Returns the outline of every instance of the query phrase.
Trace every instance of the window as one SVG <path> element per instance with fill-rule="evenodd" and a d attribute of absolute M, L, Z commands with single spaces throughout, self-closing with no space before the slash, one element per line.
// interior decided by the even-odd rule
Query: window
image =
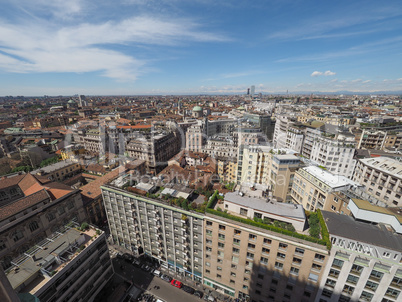
<path fill-rule="evenodd" d="M 275 262 L 275 268 L 282 270 L 283 268 L 283 263 L 277 262 Z"/>
<path fill-rule="evenodd" d="M 13 237 L 14 242 L 16 242 L 23 238 L 24 236 L 22 231 L 20 230 L 18 230 L 14 232 Z"/>
<path fill-rule="evenodd" d="M 224 243 L 218 242 L 218 248 L 224 248 L 225 244 Z"/>
<path fill-rule="evenodd" d="M 338 277 L 340 273 L 339 271 L 331 268 L 329 274 L 329 276 L 336 278 L 338 278 Z"/>
<path fill-rule="evenodd" d="M 237 265 L 232 263 L 231 266 L 231 268 L 236 269 L 237 269 Z M 238 262 L 238 257 L 236 257 L 237 259 L 237 264 Z M 233 257 L 232 260 L 233 262 Z"/>
<path fill-rule="evenodd" d="M 212 244 L 212 240 L 208 239 L 206 239 L 206 244 Z"/>
<path fill-rule="evenodd" d="M 318 278 L 318 275 L 311 273 L 310 272 L 308 279 L 313 281 L 316 282 L 317 282 Z"/>
<path fill-rule="evenodd" d="M 340 260 L 335 258 L 333 262 L 332 267 L 335 267 L 341 269 L 343 265 L 344 261 Z"/>
<path fill-rule="evenodd" d="M 368 292 L 364 291 L 363 291 L 360 297 L 360 300 L 367 301 L 369 302 L 372 301 L 373 296 L 374 295 Z"/>
<path fill-rule="evenodd" d="M 264 248 L 262 248 L 262 253 L 269 254 L 270 253 L 270 249 Z"/>
<path fill-rule="evenodd" d="M 377 289 L 378 285 L 377 283 L 371 281 L 367 281 L 367 282 L 365 286 L 366 289 L 371 289 L 369 290 L 375 291 Z"/>
<path fill-rule="evenodd" d="M 381 272 L 377 272 L 379 271 L 372 270 L 371 275 L 370 273 L 369 279 L 376 280 L 374 281 L 379 281 L 381 280 L 383 275 L 385 275 Z"/>
<path fill-rule="evenodd" d="M 339 302 L 349 302 L 350 301 L 350 297 L 344 296 L 345 295 L 340 295 L 340 297 L 338 301 Z"/>
<path fill-rule="evenodd" d="M 363 270 L 363 267 L 355 264 L 353 264 L 351 270 L 351 272 L 356 274 L 360 275 Z"/>
<path fill-rule="evenodd" d="M 401 291 L 397 290 L 391 288 L 388 288 L 385 294 L 385 296 L 392 297 L 390 298 L 397 299 L 400 293 L 400 292 Z"/>
<path fill-rule="evenodd" d="M 216 276 L 219 280 L 222 276 L 220 274 L 217 274 Z"/>
<path fill-rule="evenodd" d="M 349 285 L 344 285 L 343 292 L 348 294 L 351 295 L 352 295 L 353 291 L 354 291 L 354 287 L 353 287 Z"/>
<path fill-rule="evenodd" d="M 49 222 L 55 219 L 56 218 L 54 214 L 55 213 L 49 213 L 46 215 Z"/>
<path fill-rule="evenodd" d="M 63 208 L 62 206 L 58 208 L 58 214 L 61 215 L 65 213 L 65 211 L 64 206 Z"/>
<path fill-rule="evenodd" d="M 265 238 L 264 237 L 263 243 L 266 244 L 271 244 L 272 242 L 272 240 Z"/>
<path fill-rule="evenodd" d="M 39 226 L 37 222 L 38 221 L 34 221 L 30 223 L 29 226 L 30 231 L 33 232 L 39 228 Z"/>
<path fill-rule="evenodd" d="M 277 258 L 285 259 L 286 255 L 282 253 L 278 252 L 277 254 Z"/>
<path fill-rule="evenodd" d="M 225 235 L 223 234 L 218 234 L 218 239 L 221 240 L 225 240 Z"/>
<path fill-rule="evenodd" d="M 336 281 L 331 279 L 327 279 L 325 285 L 326 286 L 333 288 L 335 287 Z"/>
<path fill-rule="evenodd" d="M 273 279 L 271 282 L 272 284 L 277 285 L 278 284 L 278 280 L 277 279 Z"/>
<path fill-rule="evenodd" d="M 297 275 L 299 274 L 299 269 L 294 267 L 291 267 L 290 272 L 290 274 Z"/>
<path fill-rule="evenodd" d="M 315 270 L 320 271 L 322 267 L 323 266 L 313 263 L 312 265 L 312 269 Z"/>
<path fill-rule="evenodd" d="M 210 274 L 210 270 L 206 269 L 206 273 L 209 274 Z"/>
<path fill-rule="evenodd" d="M 224 257 L 224 252 L 220 251 L 217 252 L 218 256 L 219 257 Z"/>
<path fill-rule="evenodd" d="M 322 261 L 324 261 L 325 257 L 326 256 L 316 253 L 315 256 L 315 260 Z"/>
<path fill-rule="evenodd" d="M 295 252 L 296 253 L 300 255 L 303 255 L 304 253 L 304 249 L 303 249 L 296 247 Z"/>
<path fill-rule="evenodd" d="M 230 280 L 230 284 L 235 284 L 235 281 L 231 279 Z"/>
<path fill-rule="evenodd" d="M 227 228 L 223 225 L 219 225 L 219 230 L 224 230 Z"/>
<path fill-rule="evenodd" d="M 233 244 L 238 245 L 240 245 L 240 241 L 241 243 L 240 239 L 234 238 L 233 239 Z"/>
<path fill-rule="evenodd" d="M 212 252 L 212 248 L 210 247 L 206 247 L 206 251 L 211 252 Z"/>
<path fill-rule="evenodd" d="M 287 244 L 283 243 L 279 243 L 279 248 L 282 249 L 286 250 L 288 246 Z"/>
<path fill-rule="evenodd" d="M 391 283 L 391 287 L 392 286 L 396 287 L 401 288 L 402 284 L 402 278 L 396 277 L 394 277 Z"/>
<path fill-rule="evenodd" d="M 357 283 L 359 279 L 359 277 L 352 275 L 348 275 L 348 277 L 346 281 L 353 284 L 357 284 Z"/>
<path fill-rule="evenodd" d="M 212 224 L 212 221 L 206 221 L 206 225 L 208 226 L 212 226 L 213 222 Z"/>
<path fill-rule="evenodd" d="M 289 284 L 287 284 L 286 287 L 286 289 L 292 291 L 293 289 L 293 285 Z"/>
<path fill-rule="evenodd" d="M 257 236 L 252 234 L 249 234 L 249 239 L 252 240 L 256 240 Z"/>
<path fill-rule="evenodd" d="M 222 271 L 222 267 L 218 266 L 217 265 L 217 270 L 220 271 Z"/>
<path fill-rule="evenodd" d="M 251 249 L 255 249 L 255 245 L 251 243 L 248 243 L 248 248 Z"/>
<path fill-rule="evenodd" d="M 292 261 L 295 265 L 296 264 L 300 265 L 302 262 L 302 260 L 296 257 L 295 258 L 294 256 Z"/>
<path fill-rule="evenodd" d="M 322 296 L 330 298 L 331 297 L 333 292 L 331 290 L 324 288 L 322 292 Z"/>
<path fill-rule="evenodd" d="M 240 253 L 240 249 L 236 248 L 231 249 L 233 250 L 233 253 L 239 254 Z"/>
<path fill-rule="evenodd" d="M 73 208 L 74 208 L 74 203 L 71 201 L 69 201 L 69 203 L 68 201 L 66 205 L 69 210 Z"/>
<path fill-rule="evenodd" d="M 261 263 L 266 265 L 267 263 L 268 265 L 268 258 L 262 257 L 261 256 L 260 261 Z"/>
<path fill-rule="evenodd" d="M 247 216 L 248 210 L 244 208 L 240 208 L 240 215 Z"/>
<path fill-rule="evenodd" d="M 254 254 L 249 252 L 247 252 L 247 258 L 250 259 L 254 259 Z"/>
<path fill-rule="evenodd" d="M 241 233 L 241 231 L 236 229 L 234 231 L 234 235 L 240 235 Z"/>
<path fill-rule="evenodd" d="M 208 230 L 207 228 L 206 233 L 207 236 L 212 236 L 212 230 Z"/>
<path fill-rule="evenodd" d="M 257 275 L 258 279 L 264 279 L 264 275 L 260 274 Z"/>

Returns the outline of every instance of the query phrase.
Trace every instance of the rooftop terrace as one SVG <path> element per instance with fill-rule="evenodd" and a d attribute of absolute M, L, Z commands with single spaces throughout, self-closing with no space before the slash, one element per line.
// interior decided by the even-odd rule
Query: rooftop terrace
<path fill-rule="evenodd" d="M 45 239 L 17 258 L 12 261 L 12 267 L 7 270 L 6 274 L 13 288 L 21 292 L 26 292 L 34 294 L 55 276 L 59 272 L 75 258 L 79 255 L 81 251 L 92 239 L 97 234 L 95 228 L 90 228 L 84 231 L 82 231 L 70 226 L 67 226 Z"/>

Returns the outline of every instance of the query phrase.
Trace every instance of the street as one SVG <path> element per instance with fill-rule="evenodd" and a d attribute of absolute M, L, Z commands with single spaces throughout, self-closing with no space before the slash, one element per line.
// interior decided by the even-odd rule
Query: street
<path fill-rule="evenodd" d="M 114 258 L 113 262 L 115 273 L 122 277 L 125 281 L 132 282 L 136 286 L 155 296 L 155 297 L 163 300 L 167 302 L 175 302 L 179 301 L 198 302 L 203 301 L 203 300 L 180 289 L 176 288 L 169 283 L 149 273 L 142 270 L 127 262 L 122 259 Z M 156 286 L 160 287 L 158 289 L 154 288 Z"/>

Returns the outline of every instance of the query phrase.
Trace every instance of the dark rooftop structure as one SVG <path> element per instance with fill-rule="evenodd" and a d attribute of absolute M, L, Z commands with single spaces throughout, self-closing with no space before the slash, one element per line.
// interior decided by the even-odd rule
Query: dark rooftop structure
<path fill-rule="evenodd" d="M 322 214 L 328 229 L 330 235 L 334 235 L 362 242 L 364 242 L 398 251 L 402 251 L 402 236 L 390 231 L 386 226 L 381 224 L 375 225 L 363 222 L 357 221 L 351 216 L 343 215 L 327 211 L 322 211 Z"/>

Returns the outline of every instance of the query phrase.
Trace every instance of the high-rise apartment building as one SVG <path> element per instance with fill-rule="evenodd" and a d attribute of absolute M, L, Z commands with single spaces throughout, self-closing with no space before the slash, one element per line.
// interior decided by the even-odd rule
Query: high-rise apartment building
<path fill-rule="evenodd" d="M 163 267 L 190 279 L 200 282 L 202 281 L 203 263 L 203 216 L 198 213 L 187 211 L 164 202 L 136 195 L 132 193 L 109 184 L 101 187 L 107 216 L 113 243 L 121 245 L 135 254 L 146 254 L 158 260 Z"/>
<path fill-rule="evenodd" d="M 73 227 L 64 227 L 30 248 L 26 253 L 13 260 L 13 266 L 6 271 L 6 275 L 12 287 L 17 293 L 31 295 L 42 302 L 54 302 L 69 301 L 73 302 L 84 301 L 91 302 L 110 279 L 114 273 L 106 241 L 106 237 L 103 231 L 91 227 L 86 230 L 79 230 Z"/>
<path fill-rule="evenodd" d="M 363 185 L 367 188 L 367 192 L 386 204 L 390 206 L 401 206 L 402 204 L 401 198 L 402 194 L 402 163 L 393 159 L 385 157 L 372 158 L 360 159 L 358 160 L 353 178 L 354 181 Z"/>
<path fill-rule="evenodd" d="M 347 204 L 337 197 L 336 192 L 345 191 L 351 188 L 356 188 L 362 186 L 357 183 L 343 176 L 333 174 L 319 167 L 310 166 L 300 169 L 295 172 L 291 194 L 292 197 L 295 203 L 300 204 L 307 210 L 314 211 L 318 209 L 343 213 L 348 212 L 347 208 Z"/>
<path fill-rule="evenodd" d="M 323 211 L 322 214 L 330 235 L 332 246 L 327 264 L 323 272 L 319 291 L 315 300 L 316 302 L 349 301 L 376 301 L 389 302 L 400 301 L 401 297 L 402 275 L 402 237 L 391 228 L 383 225 L 373 225 L 373 218 L 378 222 L 387 223 L 382 208 L 375 209 L 367 202 L 360 200 L 351 200 L 352 215 L 358 215 L 359 221 L 351 216 L 341 215 L 331 212 Z M 394 220 L 402 219 L 400 214 L 395 213 Z"/>

